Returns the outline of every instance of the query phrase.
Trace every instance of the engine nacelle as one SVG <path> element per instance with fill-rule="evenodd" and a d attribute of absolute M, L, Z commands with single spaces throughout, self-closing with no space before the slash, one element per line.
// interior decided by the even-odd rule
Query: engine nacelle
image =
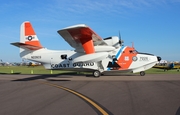
<path fill-rule="evenodd" d="M 105 38 L 104 41 L 110 46 L 112 46 L 116 48 L 120 47 L 119 40 L 120 39 L 116 36 L 112 36 L 112 37 Z"/>

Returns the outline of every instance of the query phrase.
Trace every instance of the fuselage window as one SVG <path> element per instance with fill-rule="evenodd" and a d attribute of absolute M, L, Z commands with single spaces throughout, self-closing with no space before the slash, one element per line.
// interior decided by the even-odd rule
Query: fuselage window
<path fill-rule="evenodd" d="M 67 55 L 63 54 L 65 55 L 61 55 L 61 59 L 67 59 Z"/>

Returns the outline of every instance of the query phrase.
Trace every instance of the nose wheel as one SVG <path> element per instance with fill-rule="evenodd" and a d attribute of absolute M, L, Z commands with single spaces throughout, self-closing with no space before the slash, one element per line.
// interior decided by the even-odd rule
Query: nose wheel
<path fill-rule="evenodd" d="M 99 70 L 95 70 L 94 72 L 93 70 L 93 76 L 96 78 L 100 77 L 101 73 Z"/>
<path fill-rule="evenodd" d="M 142 70 L 140 73 L 141 76 L 144 76 L 145 74 L 144 70 L 143 72 Z"/>

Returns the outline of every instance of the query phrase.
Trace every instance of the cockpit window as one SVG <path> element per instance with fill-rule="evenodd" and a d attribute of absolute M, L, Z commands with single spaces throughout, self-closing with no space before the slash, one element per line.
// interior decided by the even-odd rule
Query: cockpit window
<path fill-rule="evenodd" d="M 130 50 L 129 52 L 134 54 L 139 52 L 135 50 Z"/>

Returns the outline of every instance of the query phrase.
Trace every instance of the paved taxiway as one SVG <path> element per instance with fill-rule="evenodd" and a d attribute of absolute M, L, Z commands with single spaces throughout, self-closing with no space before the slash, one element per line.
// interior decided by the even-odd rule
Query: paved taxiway
<path fill-rule="evenodd" d="M 161 74 L 157 75 L 153 74 L 148 74 L 145 76 L 132 75 L 110 76 L 102 76 L 99 78 L 94 78 L 90 76 L 86 77 L 82 75 L 77 76 L 71 75 L 0 75 L 0 115 L 60 115 L 58 114 L 67 115 L 87 115 L 104 114 L 127 115 L 180 115 L 180 74 Z"/>

